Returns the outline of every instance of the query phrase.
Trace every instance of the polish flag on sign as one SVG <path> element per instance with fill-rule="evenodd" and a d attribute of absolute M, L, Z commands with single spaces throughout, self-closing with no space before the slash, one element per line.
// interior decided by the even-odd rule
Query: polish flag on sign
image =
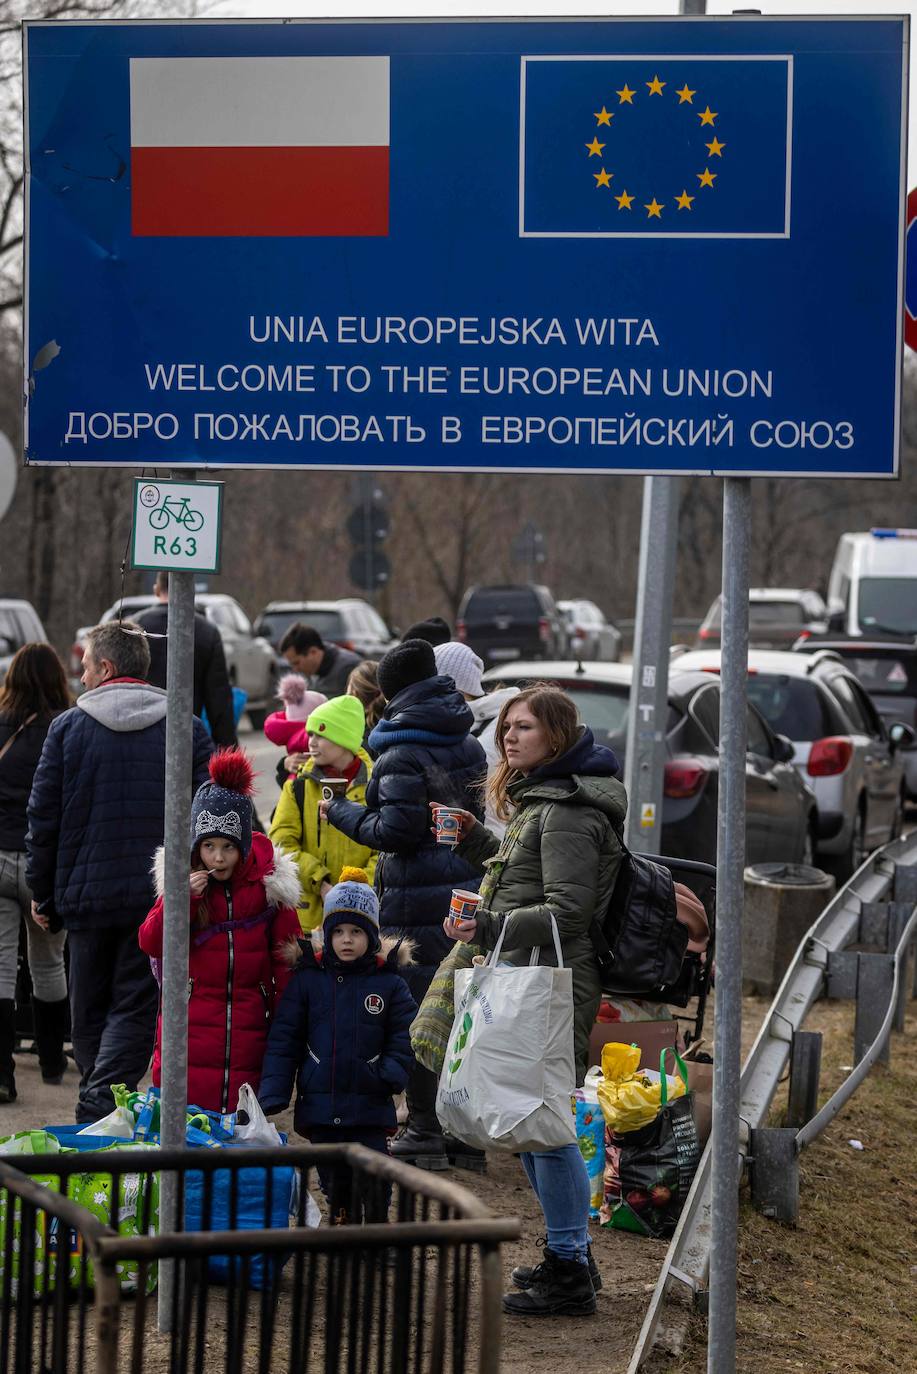
<path fill-rule="evenodd" d="M 247 57 L 239 58 L 147 58 L 130 60 L 132 231 L 134 236 L 387 236 L 388 227 L 389 141 L 389 59 L 385 57 Z"/>

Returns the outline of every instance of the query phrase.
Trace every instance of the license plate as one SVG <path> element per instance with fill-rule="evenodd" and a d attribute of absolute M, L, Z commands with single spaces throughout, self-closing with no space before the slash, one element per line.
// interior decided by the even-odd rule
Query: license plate
<path fill-rule="evenodd" d="M 503 648 L 495 648 L 490 651 L 490 657 L 494 660 L 500 660 L 519 659 L 521 651 L 518 647 L 505 647 Z"/>

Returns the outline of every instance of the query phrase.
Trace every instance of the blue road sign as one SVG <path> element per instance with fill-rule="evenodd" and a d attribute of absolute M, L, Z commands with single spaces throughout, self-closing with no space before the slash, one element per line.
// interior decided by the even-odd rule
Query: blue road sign
<path fill-rule="evenodd" d="M 895 476 L 898 469 L 904 261 L 904 111 L 907 82 L 908 19 L 778 19 L 749 17 L 699 20 L 26 24 L 26 454 L 27 462 L 177 467 L 274 467 Z"/>

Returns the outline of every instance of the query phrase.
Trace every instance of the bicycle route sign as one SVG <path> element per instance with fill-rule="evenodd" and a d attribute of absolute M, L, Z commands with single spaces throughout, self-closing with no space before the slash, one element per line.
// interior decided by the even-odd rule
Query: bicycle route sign
<path fill-rule="evenodd" d="M 904 304 L 905 124 L 909 42 L 908 17 L 740 17 L 556 20 L 25 22 L 26 139 L 25 460 L 32 463 L 210 469 L 237 467 L 877 476 L 898 475 Z M 178 540 L 192 533 L 169 514 L 169 532 Z"/>
<path fill-rule="evenodd" d="M 136 569 L 156 569 L 216 573 L 220 571 L 222 483 L 134 478 L 133 518 L 131 548 L 131 566 Z"/>

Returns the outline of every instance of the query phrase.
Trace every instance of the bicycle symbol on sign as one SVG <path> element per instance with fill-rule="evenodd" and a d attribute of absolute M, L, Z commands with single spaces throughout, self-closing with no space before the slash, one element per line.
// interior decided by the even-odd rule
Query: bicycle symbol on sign
<path fill-rule="evenodd" d="M 192 532 L 200 530 L 205 522 L 202 513 L 190 506 L 190 498 L 186 496 L 179 497 L 166 495 L 159 506 L 149 512 L 149 521 L 152 529 L 163 530 L 169 525 L 170 520 Z"/>

